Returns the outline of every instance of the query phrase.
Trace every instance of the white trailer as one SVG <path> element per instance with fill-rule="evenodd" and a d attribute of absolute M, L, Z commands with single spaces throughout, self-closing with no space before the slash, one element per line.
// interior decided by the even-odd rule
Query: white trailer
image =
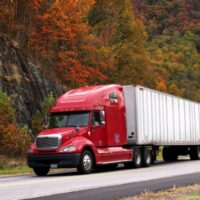
<path fill-rule="evenodd" d="M 148 146 L 155 147 L 164 146 L 163 151 L 163 156 L 164 160 L 169 161 L 176 160 L 178 157 L 178 155 L 185 155 L 189 154 L 192 159 L 200 159 L 200 152 L 199 148 L 200 142 L 200 104 L 195 102 L 191 101 L 175 96 L 150 89 L 140 86 L 136 86 L 130 85 L 128 86 L 123 86 L 124 95 L 126 112 L 127 141 L 128 145 L 135 145 Z"/>

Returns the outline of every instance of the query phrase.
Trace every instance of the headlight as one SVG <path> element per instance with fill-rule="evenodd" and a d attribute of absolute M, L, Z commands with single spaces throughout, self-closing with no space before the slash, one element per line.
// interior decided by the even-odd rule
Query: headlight
<path fill-rule="evenodd" d="M 76 149 L 77 148 L 73 145 L 69 145 L 71 146 L 67 146 L 61 149 L 61 152 L 74 152 Z"/>

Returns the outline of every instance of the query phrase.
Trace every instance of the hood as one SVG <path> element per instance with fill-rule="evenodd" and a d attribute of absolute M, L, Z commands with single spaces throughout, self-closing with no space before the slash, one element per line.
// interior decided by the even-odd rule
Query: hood
<path fill-rule="evenodd" d="M 39 136 L 44 135 L 42 136 L 46 135 L 50 135 L 54 134 L 52 135 L 58 134 L 62 136 L 62 138 L 64 138 L 68 139 L 77 136 L 75 135 L 80 135 L 85 133 L 88 129 L 88 127 L 80 127 L 79 130 L 76 130 L 76 127 L 66 127 L 62 128 L 53 128 L 44 130 L 39 133 Z"/>

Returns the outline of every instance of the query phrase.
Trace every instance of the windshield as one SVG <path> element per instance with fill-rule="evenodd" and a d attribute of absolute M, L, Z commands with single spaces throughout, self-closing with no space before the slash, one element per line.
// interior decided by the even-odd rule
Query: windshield
<path fill-rule="evenodd" d="M 69 127 L 73 127 L 80 126 L 78 127 L 88 126 L 89 117 L 89 113 L 91 112 L 85 111 L 83 112 L 73 112 L 55 113 L 51 114 L 49 124 L 49 128 L 58 128 Z"/>

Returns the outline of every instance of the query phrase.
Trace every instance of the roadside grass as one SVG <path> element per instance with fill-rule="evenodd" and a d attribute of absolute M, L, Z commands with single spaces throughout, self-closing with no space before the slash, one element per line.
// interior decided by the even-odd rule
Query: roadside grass
<path fill-rule="evenodd" d="M 158 154 L 156 158 L 158 160 L 163 160 L 162 153 L 163 147 L 160 147 L 159 150 Z"/>
<path fill-rule="evenodd" d="M 32 169 L 28 168 L 27 164 L 26 163 L 26 158 L 24 157 L 13 157 L 2 155 L 0 155 L 0 175 L 20 174 L 32 173 Z"/>
<path fill-rule="evenodd" d="M 5 175 L 17 175 L 28 174 L 33 173 L 33 170 L 27 166 L 26 158 L 24 157 L 13 157 L 2 155 L 0 155 L 0 177 Z M 73 169 L 65 169 L 60 168 L 62 169 L 51 169 L 50 172 L 53 173 L 60 173 L 73 172 L 77 170 Z"/>
<path fill-rule="evenodd" d="M 177 200 L 199 200 L 200 198 L 200 192 L 196 192 L 196 193 L 189 195 L 185 197 L 180 198 Z"/>
<path fill-rule="evenodd" d="M 174 187 L 170 189 L 164 190 L 157 192 L 148 192 L 148 191 L 139 195 L 125 198 L 121 199 L 122 200 L 199 200 L 200 198 L 200 184 L 193 184 L 195 185 L 191 185 L 183 187 L 178 187 L 180 188 Z"/>

